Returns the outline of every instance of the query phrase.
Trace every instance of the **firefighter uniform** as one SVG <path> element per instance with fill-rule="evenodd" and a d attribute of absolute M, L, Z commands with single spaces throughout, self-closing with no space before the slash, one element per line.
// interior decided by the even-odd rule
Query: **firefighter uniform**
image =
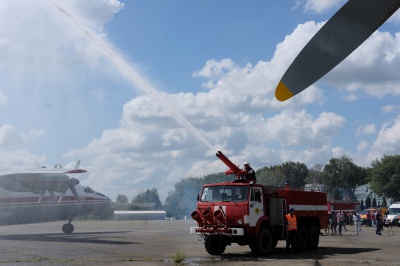
<path fill-rule="evenodd" d="M 294 214 L 294 210 L 292 207 L 290 210 L 290 213 L 285 216 L 287 221 L 287 231 L 288 231 L 286 243 L 286 249 L 287 253 L 290 249 L 291 246 L 295 253 L 299 252 L 298 251 L 298 243 L 297 224 L 297 219 L 295 215 Z"/>

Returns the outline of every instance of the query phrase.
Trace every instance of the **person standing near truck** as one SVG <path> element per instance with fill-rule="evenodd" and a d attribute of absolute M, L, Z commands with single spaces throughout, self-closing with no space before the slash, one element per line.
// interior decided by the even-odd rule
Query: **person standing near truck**
<path fill-rule="evenodd" d="M 371 227 L 372 223 L 371 220 L 372 222 L 371 217 L 371 213 L 369 210 L 366 215 L 367 222 L 367 226 L 370 227 Z"/>
<path fill-rule="evenodd" d="M 338 230 L 339 236 L 342 236 L 342 227 L 344 223 L 345 218 L 343 213 L 342 210 L 340 210 L 337 215 Z"/>
<path fill-rule="evenodd" d="M 382 214 L 380 209 L 378 209 L 376 216 L 376 234 L 379 235 L 383 235 L 381 234 L 382 224 Z"/>
<path fill-rule="evenodd" d="M 355 224 L 356 234 L 357 235 L 362 235 L 361 220 L 360 214 L 355 212 L 353 212 L 353 219 Z"/>
<path fill-rule="evenodd" d="M 294 213 L 294 209 L 292 207 L 289 211 L 289 214 L 285 215 L 287 224 L 287 233 L 286 248 L 286 252 L 290 252 L 290 246 L 297 255 L 298 251 L 298 242 L 297 223 L 297 219 Z"/>

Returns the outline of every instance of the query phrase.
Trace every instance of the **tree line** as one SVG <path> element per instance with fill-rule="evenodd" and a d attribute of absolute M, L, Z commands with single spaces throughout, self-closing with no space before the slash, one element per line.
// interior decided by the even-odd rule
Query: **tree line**
<path fill-rule="evenodd" d="M 289 182 L 291 187 L 298 188 L 304 188 L 305 184 L 324 184 L 329 199 L 338 200 L 351 196 L 352 192 L 359 185 L 369 183 L 372 190 L 377 194 L 398 201 L 400 197 L 400 155 L 385 155 L 381 159 L 377 159 L 371 163 L 371 167 L 362 167 L 357 165 L 349 158 L 345 156 L 330 159 L 326 165 L 316 165 L 310 169 L 303 163 L 289 161 L 275 166 L 265 167 L 256 170 L 257 182 L 266 185 L 284 187 L 285 182 Z M 133 198 L 130 203 L 144 203 L 149 202 L 156 203 L 157 207 L 166 211 L 168 216 L 181 219 L 185 216 L 190 217 L 191 212 L 195 210 L 197 196 L 200 192 L 203 185 L 208 183 L 223 182 L 226 178 L 224 173 L 214 173 L 201 177 L 189 177 L 183 178 L 174 185 L 174 189 L 168 193 L 164 203 L 161 202 L 156 188 L 148 189 L 140 193 Z M 129 205 L 127 196 L 119 194 L 115 203 L 128 209 L 134 209 L 133 205 Z"/>

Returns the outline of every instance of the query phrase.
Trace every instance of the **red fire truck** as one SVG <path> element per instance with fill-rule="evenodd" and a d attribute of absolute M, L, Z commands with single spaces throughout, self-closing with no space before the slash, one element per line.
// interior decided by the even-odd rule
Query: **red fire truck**
<path fill-rule="evenodd" d="M 253 254 L 266 255 L 276 246 L 279 240 L 286 240 L 287 234 L 284 216 L 288 213 L 290 208 L 294 208 L 298 226 L 299 246 L 301 250 L 317 248 L 319 243 L 320 230 L 328 227 L 328 218 L 326 193 L 291 189 L 288 183 L 284 189 L 258 184 L 254 181 L 241 178 L 245 171 L 240 169 L 219 151 L 216 155 L 231 169 L 225 172 L 228 176 L 235 175 L 234 181 L 224 182 L 204 185 L 198 199 L 197 208 L 191 215 L 199 226 L 190 228 L 191 233 L 201 235 L 204 240 L 205 248 L 209 254 L 218 255 L 223 253 L 227 245 L 234 243 L 241 245 L 249 245 Z"/>
<path fill-rule="evenodd" d="M 355 212 L 360 213 L 361 211 L 360 202 L 356 201 L 348 200 L 335 200 L 333 201 L 328 201 L 327 204 L 327 209 L 329 213 L 336 213 L 340 211 L 344 214 L 346 224 L 353 225 L 354 222 L 353 219 L 352 213 Z"/>
<path fill-rule="evenodd" d="M 354 212 L 360 213 L 361 211 L 360 202 L 356 201 L 350 201 L 352 200 L 347 201 L 341 200 L 337 200 L 335 201 L 328 201 L 327 204 L 327 208 L 329 212 L 331 212 L 336 211 L 336 212 L 341 210 L 345 215 Z"/>

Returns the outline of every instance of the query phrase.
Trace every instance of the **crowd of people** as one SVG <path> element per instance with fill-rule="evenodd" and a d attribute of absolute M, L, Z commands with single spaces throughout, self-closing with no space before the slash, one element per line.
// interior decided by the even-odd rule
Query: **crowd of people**
<path fill-rule="evenodd" d="M 329 227 L 325 230 L 327 235 L 336 236 L 342 236 L 342 231 L 347 231 L 347 225 L 354 225 L 355 229 L 356 235 L 362 235 L 362 229 L 361 225 L 362 221 L 360 213 L 353 212 L 349 212 L 346 216 L 341 209 L 337 212 L 333 211 L 329 214 Z M 368 211 L 366 215 L 366 221 L 364 221 L 364 224 L 369 227 L 376 226 L 376 235 L 382 235 L 383 227 L 385 223 L 385 216 L 379 208 L 376 213 L 372 211 Z"/>
<path fill-rule="evenodd" d="M 325 231 L 328 236 L 330 231 L 332 233 L 330 235 L 342 236 L 343 230 L 348 232 L 347 225 L 354 225 L 355 227 L 356 235 L 362 235 L 361 218 L 360 214 L 353 211 L 348 213 L 349 214 L 345 215 L 341 209 L 337 213 L 333 210 L 329 215 L 329 227 Z M 299 253 L 299 248 L 297 226 L 297 219 L 295 214 L 295 210 L 291 208 L 288 213 L 285 217 L 285 221 L 287 233 L 286 246 L 286 252 L 290 252 Z M 366 225 L 369 226 L 376 226 L 376 235 L 382 235 L 383 228 L 385 216 L 379 208 L 375 213 L 368 211 Z"/>

